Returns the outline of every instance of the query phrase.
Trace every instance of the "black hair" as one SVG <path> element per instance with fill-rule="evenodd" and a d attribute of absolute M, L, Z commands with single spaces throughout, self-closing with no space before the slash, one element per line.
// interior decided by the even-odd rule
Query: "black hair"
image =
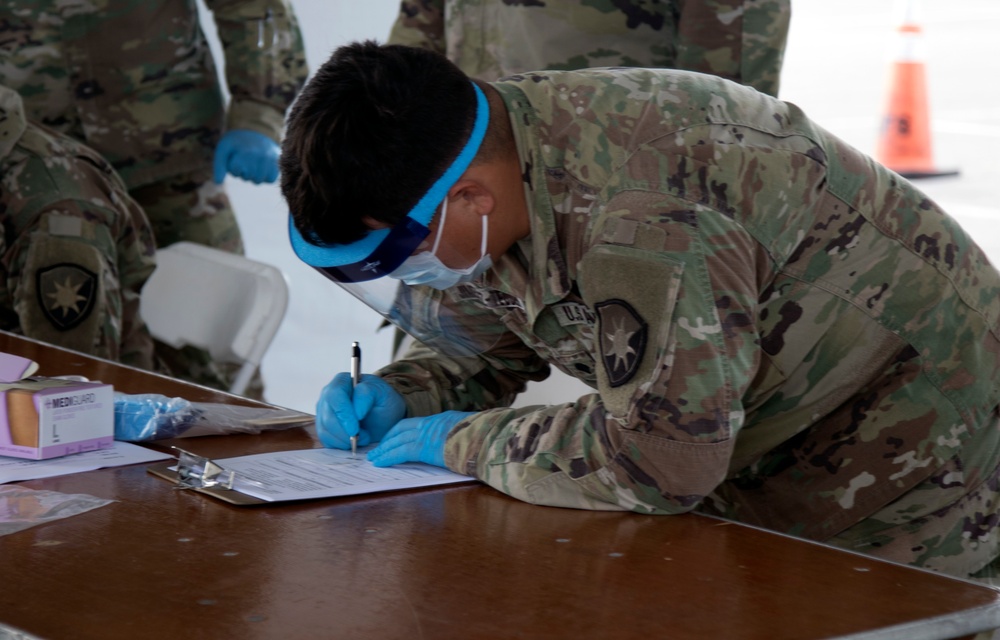
<path fill-rule="evenodd" d="M 361 219 L 366 216 L 392 226 L 399 222 L 454 160 L 469 137 L 475 119 L 476 97 L 468 76 L 440 54 L 427 50 L 366 41 L 340 46 L 307 83 L 289 113 L 280 161 L 282 190 L 298 230 L 310 242 L 321 245 L 352 243 L 369 231 Z"/>

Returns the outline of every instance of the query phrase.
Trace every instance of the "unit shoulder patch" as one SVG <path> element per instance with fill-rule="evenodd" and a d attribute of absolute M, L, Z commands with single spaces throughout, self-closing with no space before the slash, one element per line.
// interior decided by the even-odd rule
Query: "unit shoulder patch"
<path fill-rule="evenodd" d="M 38 270 L 36 274 L 36 290 L 39 305 L 44 315 L 55 328 L 61 331 L 67 331 L 77 326 L 87 318 L 93 310 L 96 302 L 98 286 L 96 274 L 81 266 L 69 263 L 61 263 Z"/>
<path fill-rule="evenodd" d="M 623 300 L 609 299 L 595 305 L 595 311 L 598 317 L 598 332 L 601 355 L 609 383 L 613 387 L 624 385 L 634 376 L 641 363 L 647 343 L 648 326 L 630 304 Z"/>

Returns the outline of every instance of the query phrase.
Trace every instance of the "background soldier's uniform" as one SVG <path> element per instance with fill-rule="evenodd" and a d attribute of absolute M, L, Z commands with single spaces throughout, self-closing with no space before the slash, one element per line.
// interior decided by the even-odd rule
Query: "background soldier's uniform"
<path fill-rule="evenodd" d="M 988 574 L 998 553 L 1000 352 L 1000 275 L 959 226 L 913 186 L 810 122 L 795 106 L 710 76 L 673 71 L 598 70 L 527 74 L 494 84 L 507 104 L 524 174 L 532 231 L 479 282 L 439 292 L 422 288 L 433 302 L 411 312 L 438 314 L 449 341 L 462 332 L 485 350 L 480 358 L 437 357 L 420 345 L 379 373 L 405 396 L 410 416 L 507 406 L 526 381 L 545 377 L 549 362 L 596 389 L 572 403 L 485 411 L 457 425 L 446 442 L 446 465 L 529 503 L 672 514 L 697 509 L 776 530 L 959 575 Z"/>
<path fill-rule="evenodd" d="M 0 25 L 0 82 L 21 92 L 29 117 L 88 144 L 111 162 L 150 219 L 160 248 L 184 239 L 242 254 L 243 246 L 237 220 L 223 188 L 212 181 L 212 159 L 223 130 L 250 129 L 279 142 L 285 111 L 307 75 L 301 34 L 288 0 L 205 0 L 214 17 L 225 53 L 226 75 L 231 101 L 227 111 L 210 49 L 200 26 L 195 0 L 9 0 Z M 204 352 L 188 349 L 184 354 L 158 348 L 177 375 L 223 389 L 229 386 Z"/>
<path fill-rule="evenodd" d="M 389 38 L 389 43 L 428 48 L 444 54 L 470 76 L 489 81 L 511 74 L 544 69 L 576 69 L 611 66 L 672 68 L 708 73 L 753 86 L 763 92 L 776 96 L 791 14 L 790 0 L 663 0 L 659 2 L 632 0 L 548 0 L 522 3 L 497 0 L 404 0 Z"/>
<path fill-rule="evenodd" d="M 139 315 L 139 291 L 155 267 L 153 232 L 141 209 L 128 194 L 122 181 L 100 155 L 67 137 L 26 122 L 19 96 L 11 90 L 0 86 L 0 277 L 0 327 L 40 340 L 147 369 L 153 368 L 153 341 Z"/>

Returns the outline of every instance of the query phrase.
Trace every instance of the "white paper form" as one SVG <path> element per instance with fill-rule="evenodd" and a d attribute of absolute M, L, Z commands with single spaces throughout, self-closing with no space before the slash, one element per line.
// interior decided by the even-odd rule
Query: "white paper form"
<path fill-rule="evenodd" d="M 100 468 L 120 466 L 170 459 L 171 455 L 155 451 L 133 444 L 115 441 L 111 448 L 102 449 L 74 454 L 45 460 L 29 460 L 10 457 L 0 457 L 0 484 L 19 481 L 38 479 L 94 470 Z"/>
<path fill-rule="evenodd" d="M 330 449 L 316 449 L 276 452 L 213 460 L 222 468 L 235 473 L 234 490 L 267 501 L 281 501 L 333 497 L 474 481 L 474 478 L 422 463 L 407 463 L 385 468 L 376 467 L 365 458 L 364 452 L 373 447 L 358 448 L 358 456 L 354 459 L 349 451 Z"/>

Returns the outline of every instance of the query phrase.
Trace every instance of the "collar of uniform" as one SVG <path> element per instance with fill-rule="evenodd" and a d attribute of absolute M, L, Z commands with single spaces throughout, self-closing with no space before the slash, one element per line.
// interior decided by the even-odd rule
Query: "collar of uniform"
<path fill-rule="evenodd" d="M 0 158 L 6 158 L 25 132 L 26 125 L 22 102 L 18 93 L 6 87 L 0 86 Z"/>
<path fill-rule="evenodd" d="M 570 285 L 566 270 L 564 257 L 560 251 L 551 200 L 547 188 L 544 159 L 537 127 L 538 119 L 534 108 L 523 93 L 517 86 L 500 81 L 492 84 L 499 92 L 508 110 L 516 143 L 520 165 L 528 180 L 526 194 L 531 227 L 530 236 L 518 243 L 528 260 L 528 285 L 523 293 L 526 314 L 532 322 L 544 307 L 562 300 L 570 292 Z"/>

